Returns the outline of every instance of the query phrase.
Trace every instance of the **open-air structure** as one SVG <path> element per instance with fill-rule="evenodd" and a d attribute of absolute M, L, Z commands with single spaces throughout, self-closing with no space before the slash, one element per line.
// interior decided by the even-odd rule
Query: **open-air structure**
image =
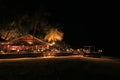
<path fill-rule="evenodd" d="M 7 54 L 12 53 L 16 53 L 14 54 L 21 53 L 32 53 L 30 52 L 35 53 L 37 53 L 43 50 L 48 49 L 50 44 L 46 42 L 44 42 L 44 41 L 29 34 L 28 35 L 22 36 L 18 38 L 12 40 L 8 42 L 0 42 L 0 49 L 6 53 L 6 54 L 9 53 Z"/>

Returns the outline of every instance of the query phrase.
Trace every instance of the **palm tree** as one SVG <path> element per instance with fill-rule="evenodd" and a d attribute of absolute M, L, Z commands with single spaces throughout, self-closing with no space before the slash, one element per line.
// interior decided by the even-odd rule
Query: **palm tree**
<path fill-rule="evenodd" d="M 59 31 L 57 28 L 51 28 L 50 31 L 49 30 L 44 38 L 44 40 L 47 40 L 48 42 L 52 42 L 54 45 L 55 41 L 61 41 L 63 38 L 64 33 Z"/>
<path fill-rule="evenodd" d="M 18 29 L 15 25 L 15 22 L 13 20 L 12 22 L 8 22 L 7 24 L 0 26 L 3 28 L 0 28 L 0 34 L 1 38 L 7 41 L 11 40 L 12 39 L 17 37 L 17 35 L 18 37 L 20 33 L 19 33 Z"/>

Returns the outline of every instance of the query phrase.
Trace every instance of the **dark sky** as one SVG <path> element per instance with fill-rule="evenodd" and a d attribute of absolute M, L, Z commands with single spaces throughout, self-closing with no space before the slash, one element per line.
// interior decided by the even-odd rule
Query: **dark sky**
<path fill-rule="evenodd" d="M 82 2 L 76 1 L 78 2 L 71 1 L 67 2 L 61 1 L 54 1 L 48 0 L 50 1 L 31 0 L 15 0 L 0 0 L 0 9 L 1 19 L 4 17 L 2 16 L 6 16 L 23 13 L 28 11 L 32 13 L 32 12 L 41 10 L 51 12 L 52 14 L 52 18 L 53 22 L 56 21 L 62 22 L 64 34 L 64 38 L 63 40 L 71 45 L 75 48 L 76 48 L 80 47 L 84 45 L 94 45 L 102 49 L 107 54 L 113 54 L 118 55 L 119 48 L 116 46 L 119 46 L 119 37 L 118 20 L 117 22 L 118 14 L 117 5 L 111 2 Z"/>

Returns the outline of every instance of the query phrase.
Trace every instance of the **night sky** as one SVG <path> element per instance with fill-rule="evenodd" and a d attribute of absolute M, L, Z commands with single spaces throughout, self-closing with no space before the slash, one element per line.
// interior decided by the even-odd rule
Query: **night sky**
<path fill-rule="evenodd" d="M 28 1 L 22 0 L 0 0 L 0 16 L 1 20 L 4 18 L 8 18 L 9 15 L 20 14 L 22 14 L 28 11 L 32 13 L 32 12 L 41 10 L 44 11 L 50 12 L 52 14 L 51 21 L 54 22 L 58 21 L 59 22 L 62 24 L 64 35 L 63 41 L 64 41 L 69 44 L 74 48 L 78 48 L 85 45 L 94 45 L 100 48 L 101 49 L 103 49 L 103 52 L 107 55 L 119 55 L 120 57 L 119 50 L 119 37 L 118 20 L 117 22 L 118 16 L 117 16 L 118 14 L 117 5 L 115 5 L 111 2 L 112 3 L 104 2 L 70 2 L 54 1 L 49 0 L 48 2 L 38 0 L 26 0 Z"/>

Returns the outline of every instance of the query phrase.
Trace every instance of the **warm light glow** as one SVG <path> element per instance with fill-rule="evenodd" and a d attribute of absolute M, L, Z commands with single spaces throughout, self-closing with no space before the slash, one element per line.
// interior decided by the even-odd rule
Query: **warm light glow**
<path fill-rule="evenodd" d="M 30 41 L 27 43 L 32 44 L 32 42 Z"/>
<path fill-rule="evenodd" d="M 56 42 L 52 42 L 53 46 L 55 43 Z"/>
<path fill-rule="evenodd" d="M 55 44 L 54 40 L 50 45 L 51 46 L 55 45 Z"/>
<path fill-rule="evenodd" d="M 7 45 L 8 49 L 10 46 L 11 45 Z"/>
<path fill-rule="evenodd" d="M 16 51 L 19 52 L 19 49 Z"/>
<path fill-rule="evenodd" d="M 58 31 L 58 29 L 54 29 L 54 28 L 49 31 L 51 32 L 47 32 L 49 33 L 44 37 L 46 38 L 43 38 L 49 42 L 54 41 L 61 41 L 63 38 L 63 33 Z"/>

